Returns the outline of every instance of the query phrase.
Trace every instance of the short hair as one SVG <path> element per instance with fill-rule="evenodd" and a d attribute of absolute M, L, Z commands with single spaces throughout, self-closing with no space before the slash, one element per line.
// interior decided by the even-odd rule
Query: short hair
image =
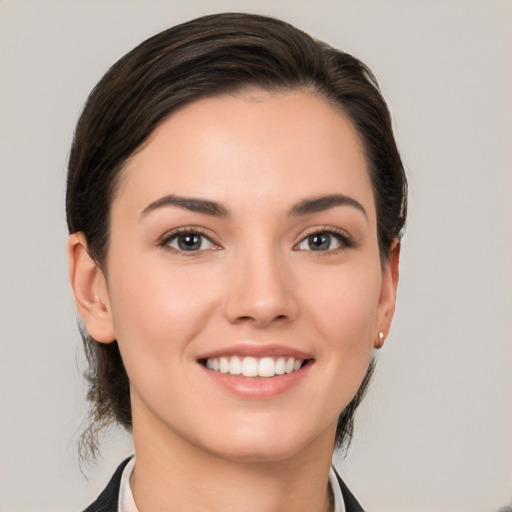
<path fill-rule="evenodd" d="M 199 99 L 235 93 L 256 88 L 274 92 L 308 90 L 340 109 L 354 125 L 362 142 L 376 205 L 379 253 L 383 263 L 387 261 L 393 241 L 400 238 L 405 223 L 407 206 L 407 180 L 393 134 L 390 114 L 374 76 L 367 66 L 355 57 L 317 40 L 286 22 L 271 17 L 249 14 L 225 13 L 201 17 L 166 30 L 148 39 L 132 50 L 111 67 L 90 94 L 77 124 L 69 159 L 66 201 L 67 222 L 70 233 L 83 232 L 88 245 L 89 254 L 100 268 L 104 266 L 109 244 L 110 209 L 123 167 L 160 124 L 178 109 Z M 82 453 L 96 454 L 97 448 L 97 432 L 114 421 L 131 430 L 132 423 L 128 378 L 116 341 L 110 344 L 97 343 L 81 325 L 81 333 L 89 366 L 85 374 L 89 386 L 87 396 L 90 402 L 89 423 L 82 436 Z M 356 395 L 339 416 L 336 434 L 336 447 L 347 446 L 352 435 L 355 412 L 367 389 L 374 367 L 372 359 L 365 377 Z"/>

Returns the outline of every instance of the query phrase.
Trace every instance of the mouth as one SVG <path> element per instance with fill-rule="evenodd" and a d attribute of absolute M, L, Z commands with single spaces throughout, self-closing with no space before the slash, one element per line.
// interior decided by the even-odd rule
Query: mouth
<path fill-rule="evenodd" d="M 275 398 L 296 388 L 307 378 L 315 362 L 313 354 L 300 350 L 295 347 L 277 344 L 265 344 L 249 342 L 243 342 L 201 354 L 195 359 L 211 383 L 242 399 L 257 400 L 265 400 Z"/>
<path fill-rule="evenodd" d="M 291 374 L 297 372 L 312 362 L 312 359 L 302 359 L 291 356 L 283 356 L 277 357 L 267 356 L 259 357 L 235 355 L 227 355 L 225 356 L 204 358 L 198 361 L 209 370 L 223 374 L 227 374 L 244 377 L 251 377 L 270 378 L 283 375 Z"/>

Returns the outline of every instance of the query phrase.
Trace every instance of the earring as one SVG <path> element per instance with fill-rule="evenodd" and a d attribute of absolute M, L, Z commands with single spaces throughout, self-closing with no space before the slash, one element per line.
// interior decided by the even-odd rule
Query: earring
<path fill-rule="evenodd" d="M 376 348 L 380 349 L 384 345 L 385 337 L 384 333 L 382 331 L 378 333 L 379 342 L 378 343 L 376 346 Z"/>

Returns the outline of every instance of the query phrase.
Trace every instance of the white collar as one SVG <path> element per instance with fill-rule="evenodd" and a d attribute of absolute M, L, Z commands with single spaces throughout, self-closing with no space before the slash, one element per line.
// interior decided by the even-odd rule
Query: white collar
<path fill-rule="evenodd" d="M 132 457 L 123 470 L 120 487 L 118 506 L 118 512 L 138 512 L 130 486 L 130 478 L 135 462 L 135 457 Z M 332 490 L 334 501 L 334 512 L 346 512 L 344 501 L 338 481 L 332 466 L 329 473 L 329 483 Z"/>
<path fill-rule="evenodd" d="M 125 467 L 122 474 L 120 485 L 119 499 L 118 504 L 118 512 L 138 512 L 133 496 L 130 485 L 130 477 L 134 467 L 135 463 L 135 457 L 132 457 L 128 463 Z"/>

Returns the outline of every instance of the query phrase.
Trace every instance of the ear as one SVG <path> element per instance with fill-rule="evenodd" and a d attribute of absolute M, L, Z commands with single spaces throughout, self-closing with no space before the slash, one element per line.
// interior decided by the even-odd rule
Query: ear
<path fill-rule="evenodd" d="M 69 277 L 78 310 L 90 336 L 98 342 L 109 343 L 116 339 L 106 280 L 102 271 L 88 253 L 87 243 L 83 234 L 79 232 L 70 235 L 68 242 Z"/>
<path fill-rule="evenodd" d="M 395 309 L 396 299 L 396 294 L 399 277 L 399 267 L 400 243 L 398 239 L 395 239 L 392 244 L 387 262 L 385 264 L 382 273 L 381 291 L 378 306 L 376 327 L 377 331 L 374 335 L 374 348 L 381 348 L 389 332 Z"/>

